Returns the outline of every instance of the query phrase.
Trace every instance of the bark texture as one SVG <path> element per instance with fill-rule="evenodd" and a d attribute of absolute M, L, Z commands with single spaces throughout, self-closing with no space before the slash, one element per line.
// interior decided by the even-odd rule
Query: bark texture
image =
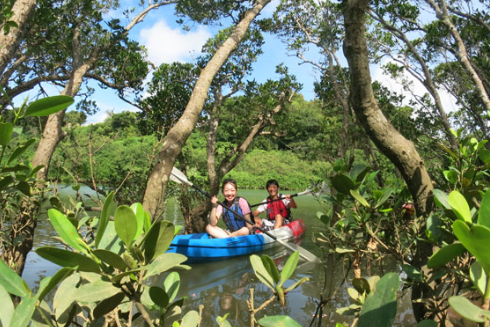
<path fill-rule="evenodd" d="M 351 88 L 350 99 L 354 110 L 359 121 L 373 142 L 385 156 L 387 156 L 399 171 L 404 179 L 410 191 L 415 204 L 418 216 L 423 216 L 429 213 L 432 207 L 433 201 L 431 197 L 432 183 L 424 164 L 413 144 L 396 131 L 380 110 L 372 90 L 366 39 L 365 19 L 369 0 L 346 0 L 344 9 L 345 31 L 344 52 L 348 61 L 351 77 Z M 418 241 L 416 252 L 413 257 L 412 265 L 424 271 L 428 259 L 432 252 L 430 244 Z M 418 299 L 430 296 L 431 290 L 421 283 L 415 283 L 412 289 L 412 299 Z M 412 302 L 415 318 L 420 321 L 426 317 L 427 311 L 423 303 Z M 421 234 L 426 226 L 422 226 Z"/>
<path fill-rule="evenodd" d="M 359 121 L 375 145 L 379 148 L 381 152 L 389 158 L 400 172 L 406 183 L 416 204 L 417 213 L 421 215 L 427 212 L 430 193 L 432 189 L 432 184 L 423 161 L 420 157 L 413 143 L 402 136 L 386 118 L 380 109 L 374 96 L 370 73 L 367 46 L 365 35 L 365 15 L 368 9 L 368 0 L 350 0 L 345 2 L 346 6 L 344 11 L 345 29 L 344 53 L 348 61 L 351 77 L 350 101 Z"/>
<path fill-rule="evenodd" d="M 10 20 L 16 23 L 18 27 L 10 28 L 10 32 L 4 35 L 3 29 L 0 33 L 0 75 L 5 69 L 7 65 L 11 60 L 18 47 L 23 39 L 24 27 L 36 4 L 36 0 L 17 0 L 12 8 L 13 14 Z"/>
<path fill-rule="evenodd" d="M 248 28 L 254 19 L 271 0 L 260 0 L 255 2 L 253 8 L 249 10 L 245 13 L 232 34 L 217 51 L 207 65 L 202 71 L 197 81 L 188 104 L 182 116 L 179 120 L 169 131 L 163 145 L 156 163 L 149 177 L 143 200 L 143 208 L 149 212 L 153 219 L 157 219 L 162 214 L 164 207 L 164 201 L 165 193 L 171 170 L 185 142 L 193 130 L 203 109 L 204 104 L 208 94 L 209 88 L 213 79 L 220 68 L 226 61 L 231 53 L 237 46 L 244 36 Z"/>

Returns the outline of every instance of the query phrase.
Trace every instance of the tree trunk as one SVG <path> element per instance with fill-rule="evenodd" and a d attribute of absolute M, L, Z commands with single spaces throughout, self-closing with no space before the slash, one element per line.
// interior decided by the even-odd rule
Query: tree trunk
<path fill-rule="evenodd" d="M 428 214 L 432 207 L 433 201 L 431 197 L 432 184 L 423 162 L 412 143 L 395 130 L 380 110 L 373 93 L 370 74 L 366 38 L 365 19 L 369 0 L 346 0 L 344 12 L 345 31 L 344 52 L 348 61 L 351 77 L 351 86 L 350 99 L 355 112 L 359 120 L 366 132 L 381 152 L 389 158 L 402 175 L 411 193 L 419 216 Z M 418 242 L 412 264 L 422 271 L 432 251 L 430 244 L 423 242 Z M 412 299 L 421 298 L 430 293 L 429 289 L 424 288 L 424 284 L 418 283 L 412 289 Z M 418 304 L 414 302 L 413 306 L 415 318 L 419 320 L 423 319 L 426 311 L 423 304 Z M 424 233 L 424 225 L 420 233 Z"/>
<path fill-rule="evenodd" d="M 149 212 L 153 219 L 157 219 L 163 212 L 164 206 L 164 197 L 171 170 L 179 153 L 180 153 L 185 142 L 193 130 L 202 112 L 205 101 L 207 97 L 209 88 L 214 77 L 221 67 L 226 61 L 231 53 L 242 39 L 253 20 L 271 0 L 260 0 L 255 3 L 253 8 L 247 11 L 230 36 L 217 51 L 207 65 L 202 71 L 193 90 L 191 97 L 182 116 L 179 120 L 168 132 L 156 163 L 149 177 L 145 192 L 143 199 L 143 207 Z"/>
<path fill-rule="evenodd" d="M 37 178 L 43 180 L 47 179 L 50 161 L 58 143 L 61 141 L 64 136 L 61 128 L 65 114 L 65 110 L 64 110 L 57 113 L 50 115 L 45 126 L 42 137 L 34 155 L 33 164 L 34 167 L 41 165 L 44 167 L 38 171 Z M 88 70 L 91 69 L 91 64 L 96 60 L 93 60 L 88 64 L 83 65 L 77 69 L 61 94 L 63 95 L 74 96 L 82 83 L 83 77 Z"/>
<path fill-rule="evenodd" d="M 383 154 L 387 156 L 401 173 L 413 197 L 419 215 L 425 214 L 430 207 L 429 195 L 432 189 L 432 183 L 424 164 L 412 142 L 406 139 L 394 128 L 381 111 L 374 96 L 371 81 L 367 48 L 367 43 L 365 37 L 365 15 L 368 5 L 368 0 L 348 0 L 344 13 L 346 34 L 344 44 L 344 52 L 349 64 L 351 79 L 351 86 L 350 99 L 354 110 L 359 121 L 373 142 Z"/>
<path fill-rule="evenodd" d="M 12 58 L 23 38 L 24 27 L 36 4 L 37 0 L 17 0 L 12 8 L 13 14 L 10 20 L 16 23 L 19 26 L 10 28 L 10 32 L 5 35 L 3 29 L 0 33 L 0 75 L 1 75 Z"/>

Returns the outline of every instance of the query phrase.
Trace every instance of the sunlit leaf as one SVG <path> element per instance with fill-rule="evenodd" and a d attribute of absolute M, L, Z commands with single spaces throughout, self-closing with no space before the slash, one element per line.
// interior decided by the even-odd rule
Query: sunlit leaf
<path fill-rule="evenodd" d="M 84 243 L 78 232 L 76 228 L 64 214 L 55 209 L 48 209 L 48 215 L 50 220 L 54 228 L 58 233 L 65 243 L 69 245 L 74 249 L 80 252 L 88 254 L 86 247 L 82 245 Z"/>
<path fill-rule="evenodd" d="M 490 319 L 490 311 L 484 310 L 474 304 L 467 299 L 461 296 L 451 296 L 448 301 L 453 310 L 463 317 L 469 320 L 474 322 L 481 323 L 485 322 L 485 320 Z"/>
<path fill-rule="evenodd" d="M 254 270 L 255 274 L 261 281 L 264 284 L 273 290 L 274 290 L 274 284 L 273 277 L 272 277 L 264 266 L 262 261 L 260 257 L 256 255 L 251 255 L 250 257 L 250 261 Z"/>
<path fill-rule="evenodd" d="M 117 234 L 121 239 L 126 246 L 129 247 L 134 239 L 136 235 L 137 229 L 138 228 L 137 223 L 136 217 L 134 213 L 130 207 L 124 205 L 117 207 L 114 216 L 114 221 L 115 227 Z"/>
<path fill-rule="evenodd" d="M 60 282 L 72 274 L 75 271 L 71 268 L 63 268 L 59 270 L 51 277 L 47 277 L 41 280 L 40 285 L 38 291 L 38 296 L 40 300 L 44 299 L 45 296 L 50 292 L 57 287 Z"/>
<path fill-rule="evenodd" d="M 88 272 L 100 272 L 99 265 L 91 258 L 81 254 L 66 250 L 52 247 L 46 247 L 38 247 L 35 251 L 38 255 L 45 259 L 63 267 L 68 267 Z"/>
<path fill-rule="evenodd" d="M 279 272 L 276 265 L 275 264 L 271 257 L 267 255 L 262 255 L 261 258 L 263 264 L 265 268 L 269 274 L 273 279 L 274 284 L 279 282 Z"/>
<path fill-rule="evenodd" d="M 34 144 L 36 140 L 35 139 L 31 139 L 27 141 L 23 144 L 23 145 L 16 148 L 14 152 L 10 155 L 8 162 L 8 164 L 12 163 L 14 161 L 26 151 L 30 146 L 30 145 Z"/>
<path fill-rule="evenodd" d="M 25 116 L 48 116 L 55 113 L 65 109 L 71 105 L 75 101 L 72 97 L 61 95 L 57 96 L 53 96 L 34 101 L 26 108 Z"/>
<path fill-rule="evenodd" d="M 169 302 L 173 302 L 175 299 L 178 293 L 180 286 L 180 275 L 176 272 L 171 272 L 166 278 L 164 282 L 164 288 L 166 292 L 169 296 Z"/>
<path fill-rule="evenodd" d="M 360 203 L 364 206 L 368 208 L 370 207 L 370 205 L 365 198 L 361 196 L 358 190 L 350 190 L 350 194 Z"/>
<path fill-rule="evenodd" d="M 481 202 L 480 207 L 478 214 L 478 224 L 490 228 L 490 191 L 487 191 L 484 195 Z"/>
<path fill-rule="evenodd" d="M 160 255 L 166 252 L 172 241 L 174 236 L 174 225 L 167 221 L 158 221 L 153 224 L 150 229 L 148 233 L 146 233 L 143 243 L 144 253 L 147 264 Z"/>
<path fill-rule="evenodd" d="M 427 265 L 429 269 L 434 269 L 444 265 L 461 255 L 466 249 L 461 243 L 454 243 L 445 246 L 440 249 L 436 252 L 430 257 Z"/>
<path fill-rule="evenodd" d="M 283 315 L 279 316 L 270 316 L 262 318 L 258 321 L 259 325 L 265 327 L 301 327 L 301 325 L 297 323 L 294 319 L 288 316 L 284 316 Z"/>
<path fill-rule="evenodd" d="M 189 266 L 182 265 L 187 259 L 187 257 L 181 254 L 173 253 L 164 253 L 156 258 L 149 266 L 147 272 L 145 276 L 147 278 L 156 275 L 160 274 L 170 269 L 178 267 L 180 268 L 187 269 Z"/>
<path fill-rule="evenodd" d="M 6 147 L 9 143 L 12 137 L 13 131 L 13 125 L 10 123 L 5 123 L 1 122 L 0 125 L 0 145 L 4 147 Z"/>
<path fill-rule="evenodd" d="M 281 280 L 280 285 L 282 285 L 291 277 L 295 270 L 297 266 L 299 259 L 299 252 L 293 252 L 286 262 L 281 272 Z"/>
<path fill-rule="evenodd" d="M 488 276 L 490 273 L 490 253 L 488 250 L 488 244 L 490 244 L 490 229 L 484 226 L 474 225 L 470 228 L 465 222 L 458 220 L 453 223 L 452 227 L 455 234 L 459 240 L 465 247 L 476 259 L 481 265 L 485 271 Z"/>
<path fill-rule="evenodd" d="M 484 295 L 487 287 L 487 275 L 478 261 L 476 261 L 471 264 L 470 269 L 470 277 L 473 283 L 482 295 Z"/>
<path fill-rule="evenodd" d="M 380 327 L 391 327 L 397 311 L 396 295 L 399 285 L 399 276 L 395 273 L 387 273 L 378 282 L 375 290 L 370 293 L 366 298 L 365 302 L 361 310 L 357 327 L 371 327 L 375 326 Z"/>
<path fill-rule="evenodd" d="M 196 311 L 192 310 L 193 311 L 186 312 L 188 313 L 184 316 L 180 325 L 180 327 L 195 327 L 198 325 L 199 321 L 199 315 Z"/>
<path fill-rule="evenodd" d="M 122 258 L 117 254 L 111 251 L 106 250 L 102 249 L 98 249 L 93 251 L 93 254 L 102 261 L 111 266 L 121 271 L 125 271 L 128 267 Z"/>
<path fill-rule="evenodd" d="M 0 326 L 9 326 L 10 324 L 11 318 L 14 312 L 15 308 L 11 299 L 10 295 L 1 284 L 0 287 L 0 302 L 2 306 L 2 310 L 0 312 Z"/>
<path fill-rule="evenodd" d="M 31 291 L 26 282 L 16 273 L 12 270 L 5 264 L 3 260 L 0 260 L 0 283 L 7 292 L 16 296 L 25 297 L 32 292 Z"/>
<path fill-rule="evenodd" d="M 25 327 L 29 325 L 32 316 L 36 307 L 37 297 L 32 295 L 28 295 L 23 297 L 21 302 L 16 308 L 11 318 L 11 325 L 14 321 L 16 327 Z"/>
<path fill-rule="evenodd" d="M 95 244 L 96 248 L 99 248 L 99 245 L 101 240 L 104 235 L 107 226 L 109 221 L 109 219 L 114 207 L 115 207 L 115 203 L 113 201 L 114 196 L 114 192 L 111 192 L 107 197 L 104 202 L 103 208 L 100 217 L 99 223 L 99 227 L 96 233 L 96 237 Z"/>
<path fill-rule="evenodd" d="M 452 191 L 449 195 L 448 200 L 449 204 L 455 213 L 458 218 L 466 222 L 470 223 L 472 222 L 470 210 L 467 202 L 463 195 L 457 191 Z"/>
<path fill-rule="evenodd" d="M 83 285 L 78 288 L 76 292 L 76 300 L 80 302 L 95 302 L 104 300 L 113 296 L 121 291 L 120 289 L 116 287 L 110 282 L 100 280 L 92 282 Z"/>

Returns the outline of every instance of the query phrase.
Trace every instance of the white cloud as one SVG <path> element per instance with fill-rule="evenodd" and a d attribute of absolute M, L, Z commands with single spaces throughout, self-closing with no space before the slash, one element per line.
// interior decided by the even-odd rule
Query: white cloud
<path fill-rule="evenodd" d="M 180 28 L 172 29 L 164 20 L 160 20 L 150 27 L 142 29 L 139 36 L 139 40 L 148 50 L 149 61 L 158 66 L 163 63 L 171 63 L 177 61 L 182 62 L 186 62 L 190 61 L 201 52 L 201 48 L 212 35 L 203 27 L 199 27 L 196 31 L 190 32 L 183 32 Z"/>
<path fill-rule="evenodd" d="M 418 96 L 421 96 L 428 92 L 424 85 L 408 73 L 404 73 L 402 78 L 407 81 L 411 82 L 411 92 L 404 90 L 402 84 L 398 81 L 390 76 L 385 74 L 381 66 L 393 60 L 387 60 L 382 63 L 378 66 L 371 66 L 372 73 L 372 77 L 373 81 L 377 81 L 387 88 L 391 91 L 405 96 L 404 104 L 408 104 L 409 99 L 413 97 L 412 93 Z M 456 99 L 444 89 L 440 89 L 438 90 L 443 106 L 444 110 L 448 113 L 457 110 Z"/>

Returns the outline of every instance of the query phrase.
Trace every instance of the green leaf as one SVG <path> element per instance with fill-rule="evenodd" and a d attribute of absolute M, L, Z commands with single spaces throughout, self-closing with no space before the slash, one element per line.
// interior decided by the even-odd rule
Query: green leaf
<path fill-rule="evenodd" d="M 250 257 L 250 261 L 254 270 L 255 274 L 260 281 L 273 290 L 274 290 L 274 284 L 273 277 L 272 277 L 264 266 L 262 261 L 260 257 L 256 255 L 251 255 Z"/>
<path fill-rule="evenodd" d="M 36 307 L 37 297 L 35 296 L 29 295 L 24 297 L 20 303 L 16 308 L 11 318 L 11 323 L 15 321 L 15 327 L 25 327 L 29 325 L 31 318 L 34 313 Z"/>
<path fill-rule="evenodd" d="M 379 208 L 381 206 L 388 200 L 391 195 L 393 191 L 393 189 L 391 188 L 387 188 L 384 192 L 382 196 L 380 197 L 375 206 L 375 208 Z"/>
<path fill-rule="evenodd" d="M 143 246 L 145 258 L 147 263 L 151 262 L 153 260 L 160 255 L 166 252 L 172 241 L 174 236 L 174 225 L 167 221 L 158 221 L 153 224 L 143 240 Z"/>
<path fill-rule="evenodd" d="M 470 278 L 475 286 L 479 291 L 483 296 L 487 287 L 487 275 L 478 261 L 475 261 L 470 267 Z"/>
<path fill-rule="evenodd" d="M 107 226 L 109 221 L 109 219 L 115 205 L 113 201 L 114 196 L 114 192 L 111 192 L 107 197 L 104 202 L 103 208 L 100 217 L 99 223 L 99 227 L 96 233 L 95 247 L 98 248 L 101 240 L 104 235 Z"/>
<path fill-rule="evenodd" d="M 370 293 L 367 297 L 360 313 L 358 327 L 370 327 L 374 326 L 381 327 L 391 327 L 397 311 L 396 294 L 399 287 L 399 276 L 395 273 L 387 273 L 378 282 L 376 286 L 376 290 Z"/>
<path fill-rule="evenodd" d="M 131 207 L 131 208 L 135 214 L 137 222 L 137 230 L 136 235 L 134 240 L 135 240 L 141 235 L 142 235 L 145 222 L 145 213 L 143 207 L 141 203 L 134 203 Z"/>
<path fill-rule="evenodd" d="M 352 284 L 358 293 L 363 294 L 368 294 L 371 292 L 371 288 L 369 282 L 364 278 L 354 278 L 352 282 Z"/>
<path fill-rule="evenodd" d="M 78 288 L 76 292 L 76 300 L 80 302 L 95 302 L 104 300 L 115 295 L 121 291 L 120 289 L 114 286 L 111 282 L 107 282 L 102 280 L 96 280 L 98 281 L 91 282 L 83 285 Z"/>
<path fill-rule="evenodd" d="M 331 178 L 331 182 L 333 187 L 339 192 L 347 195 L 350 194 L 350 190 L 356 189 L 356 185 L 352 179 L 344 174 L 337 174 Z"/>
<path fill-rule="evenodd" d="M 370 205 L 365 198 L 361 196 L 358 190 L 350 190 L 350 194 L 360 203 L 364 206 L 368 208 L 370 208 Z"/>
<path fill-rule="evenodd" d="M 43 300 L 46 295 L 50 292 L 57 287 L 60 282 L 72 274 L 75 271 L 71 268 L 63 268 L 59 270 L 51 277 L 45 277 L 45 278 L 41 280 L 40 286 L 38 290 L 38 299 Z"/>
<path fill-rule="evenodd" d="M 183 318 L 180 327 L 195 327 L 198 325 L 199 321 L 199 314 L 196 312 L 198 311 L 191 310 L 193 311 L 189 311 Z"/>
<path fill-rule="evenodd" d="M 22 297 L 26 297 L 32 293 L 26 282 L 16 273 L 12 270 L 5 264 L 3 260 L 0 260 L 0 283 L 7 292 L 16 296 Z"/>
<path fill-rule="evenodd" d="M 458 218 L 466 222 L 470 223 L 472 222 L 470 210 L 467 202 L 463 195 L 457 191 L 452 191 L 449 195 L 448 200 L 449 204 L 455 213 Z"/>
<path fill-rule="evenodd" d="M 11 299 L 10 295 L 1 284 L 0 287 L 0 302 L 2 306 L 2 310 L 0 310 L 0 326 L 9 326 L 10 324 L 11 318 L 14 312 L 15 308 Z"/>
<path fill-rule="evenodd" d="M 45 98 L 32 102 L 26 109 L 25 116 L 48 116 L 55 113 L 65 109 L 75 101 L 72 97 L 61 95 L 58 96 L 54 96 Z"/>
<path fill-rule="evenodd" d="M 74 249 L 78 251 L 83 253 L 88 254 L 87 247 L 78 233 L 76 228 L 64 214 L 55 209 L 48 209 L 48 215 L 50 220 L 54 228 L 58 233 L 65 243 L 69 245 Z"/>
<path fill-rule="evenodd" d="M 137 229 L 138 228 L 137 223 L 136 217 L 134 213 L 131 208 L 125 205 L 122 205 L 117 208 L 114 215 L 114 221 L 115 227 L 117 234 L 121 239 L 125 245 L 129 248 L 136 235 Z"/>
<path fill-rule="evenodd" d="M 84 255 L 70 251 L 62 249 L 51 247 L 44 246 L 46 247 L 38 247 L 35 251 L 38 255 L 45 259 L 63 267 L 68 267 L 80 270 L 78 271 L 94 272 L 98 273 L 100 270 L 99 265 L 92 259 Z"/>
<path fill-rule="evenodd" d="M 486 320 L 490 318 L 490 311 L 484 310 L 474 304 L 467 299 L 461 296 L 451 296 L 448 301 L 450 305 L 456 313 L 457 313 L 461 316 L 473 322 L 482 323 Z"/>
<path fill-rule="evenodd" d="M 164 284 L 164 288 L 165 292 L 169 295 L 169 302 L 173 302 L 175 299 L 178 293 L 180 286 L 181 281 L 180 280 L 180 275 L 176 272 L 171 272 L 165 279 Z"/>
<path fill-rule="evenodd" d="M 161 288 L 156 286 L 152 286 L 149 290 L 149 294 L 152 301 L 162 309 L 166 309 L 169 303 L 169 297 L 165 291 Z"/>
<path fill-rule="evenodd" d="M 121 303 L 125 298 L 125 294 L 121 292 L 103 300 L 94 308 L 93 313 L 95 320 L 109 313 L 119 306 Z"/>
<path fill-rule="evenodd" d="M 4 122 L 0 123 L 0 145 L 5 148 L 9 143 L 12 137 L 13 131 L 13 125 L 10 123 L 2 123 Z"/>
<path fill-rule="evenodd" d="M 457 220 L 453 223 L 452 227 L 455 234 L 459 240 L 465 247 L 476 259 L 481 265 L 485 271 L 488 276 L 490 273 L 490 253 L 488 250 L 488 244 L 490 244 L 490 229 L 484 226 L 475 225 L 470 229 L 467 224 L 462 221 Z"/>
<path fill-rule="evenodd" d="M 279 316 L 270 316 L 262 318 L 258 321 L 259 325 L 265 327 L 301 327 L 301 325 L 297 323 L 294 319 L 288 316 L 281 315 Z"/>
<path fill-rule="evenodd" d="M 297 266 L 299 259 L 299 252 L 295 251 L 291 255 L 288 259 L 283 268 L 281 272 L 281 280 L 280 285 L 282 286 L 291 276 L 294 272 Z"/>
<path fill-rule="evenodd" d="M 102 261 L 109 265 L 121 271 L 125 271 L 128 267 L 123 259 L 117 254 L 111 251 L 106 250 L 102 249 L 98 249 L 93 251 L 93 254 Z"/>
<path fill-rule="evenodd" d="M 122 254 L 124 251 L 124 245 L 120 238 L 118 236 L 115 229 L 114 222 L 115 221 L 109 221 L 104 232 L 104 236 L 102 237 L 98 246 L 98 248 L 108 250 L 118 254 Z"/>
<path fill-rule="evenodd" d="M 445 246 L 437 251 L 430 257 L 427 265 L 429 269 L 434 269 L 444 265 L 461 255 L 466 250 L 462 243 L 454 243 Z"/>
<path fill-rule="evenodd" d="M 481 202 L 480 207 L 478 214 L 478 224 L 490 228 L 490 192 L 488 189 L 487 191 L 484 195 Z"/>
<path fill-rule="evenodd" d="M 36 141 L 35 139 L 31 139 L 27 141 L 21 146 L 17 147 L 13 153 L 11 155 L 8 161 L 8 164 L 12 163 L 15 160 L 25 152 L 29 147 L 31 145 Z"/>
<path fill-rule="evenodd" d="M 146 278 L 163 273 L 164 272 L 176 267 L 185 268 L 189 267 L 180 265 L 187 260 L 187 257 L 183 255 L 175 253 L 164 253 L 156 258 L 149 266 L 147 272 L 145 276 Z"/>
<path fill-rule="evenodd" d="M 402 270 L 408 275 L 406 276 L 412 280 L 421 282 L 423 281 L 423 277 L 421 271 L 414 267 L 415 266 L 407 265 L 402 265 Z"/>
<path fill-rule="evenodd" d="M 261 258 L 263 264 L 265 268 L 269 274 L 273 279 L 273 284 L 278 283 L 280 279 L 279 274 L 277 267 L 271 257 L 267 255 L 262 255 Z"/>
<path fill-rule="evenodd" d="M 420 321 L 415 327 L 436 327 L 439 325 L 433 320 L 422 320 L 424 321 Z"/>
<path fill-rule="evenodd" d="M 62 281 L 55 293 L 53 301 L 53 309 L 55 313 L 56 320 L 59 321 L 61 316 L 67 313 L 75 300 L 76 293 L 75 291 L 77 286 L 80 281 L 80 273 L 75 273 L 70 276 Z"/>
<path fill-rule="evenodd" d="M 434 196 L 435 201 L 438 206 L 443 209 L 451 210 L 451 205 L 450 207 L 448 197 L 447 193 L 446 193 L 441 190 L 437 189 L 433 189 L 432 192 Z"/>

